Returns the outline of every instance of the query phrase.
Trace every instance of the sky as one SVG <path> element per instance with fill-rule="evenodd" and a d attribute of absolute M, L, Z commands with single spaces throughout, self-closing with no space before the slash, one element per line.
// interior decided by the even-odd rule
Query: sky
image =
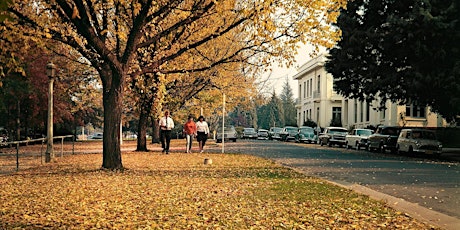
<path fill-rule="evenodd" d="M 273 64 L 272 69 L 271 75 L 269 81 L 267 85 L 270 88 L 269 93 L 273 92 L 273 88 L 278 96 L 280 95 L 284 86 L 286 81 L 287 76 L 292 91 L 295 99 L 297 97 L 298 93 L 297 80 L 293 80 L 293 76 L 297 73 L 299 68 L 305 63 L 311 59 L 310 54 L 312 49 L 305 45 L 301 45 L 298 51 L 298 53 L 295 57 L 295 63 L 289 68 L 284 68 L 278 67 L 277 63 Z M 269 72 L 264 75 L 265 78 L 269 76 L 271 72 Z"/>

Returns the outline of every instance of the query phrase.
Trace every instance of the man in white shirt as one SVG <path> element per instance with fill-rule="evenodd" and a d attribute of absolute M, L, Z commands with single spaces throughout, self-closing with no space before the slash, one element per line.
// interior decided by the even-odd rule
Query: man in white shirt
<path fill-rule="evenodd" d="M 174 127 L 174 123 L 173 119 L 169 116 L 169 112 L 167 109 L 164 113 L 164 115 L 161 119 L 160 117 L 159 125 L 160 129 L 160 138 L 163 150 L 161 151 L 164 152 L 167 154 L 169 153 L 170 142 L 171 138 L 171 131 Z"/>

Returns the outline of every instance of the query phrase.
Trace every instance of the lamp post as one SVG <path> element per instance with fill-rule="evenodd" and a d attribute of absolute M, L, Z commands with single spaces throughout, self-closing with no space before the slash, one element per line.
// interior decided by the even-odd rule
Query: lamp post
<path fill-rule="evenodd" d="M 48 101 L 48 106 L 47 127 L 47 147 L 45 157 L 45 162 L 52 162 L 50 161 L 54 158 L 53 143 L 53 87 L 55 74 L 56 70 L 56 66 L 51 62 L 46 65 L 46 73 L 49 79 Z"/>

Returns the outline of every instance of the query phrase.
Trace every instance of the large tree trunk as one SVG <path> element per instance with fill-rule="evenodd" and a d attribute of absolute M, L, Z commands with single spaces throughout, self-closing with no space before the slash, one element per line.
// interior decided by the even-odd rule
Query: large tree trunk
<path fill-rule="evenodd" d="M 152 131 L 153 129 L 152 138 L 152 143 L 160 143 L 160 139 L 159 135 L 160 127 L 159 129 L 158 119 L 157 119 L 154 117 L 152 117 Z"/>
<path fill-rule="evenodd" d="M 146 138 L 148 121 L 149 116 L 150 112 L 150 109 L 146 108 L 141 108 L 140 113 L 138 128 L 137 144 L 137 148 L 136 151 L 148 151 L 147 146 L 147 142 Z"/>
<path fill-rule="evenodd" d="M 103 147 L 103 161 L 102 168 L 114 170 L 119 169 L 123 169 L 121 154 L 120 131 L 122 109 L 123 89 L 123 83 L 124 81 L 123 77 L 114 71 L 110 71 L 112 75 L 110 76 L 104 76 L 106 84 L 103 83 L 104 124 Z M 110 84 L 106 83 L 110 82 Z"/>

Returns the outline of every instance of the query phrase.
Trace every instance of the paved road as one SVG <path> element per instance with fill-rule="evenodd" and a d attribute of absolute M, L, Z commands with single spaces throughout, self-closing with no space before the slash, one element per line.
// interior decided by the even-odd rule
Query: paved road
<path fill-rule="evenodd" d="M 343 148 L 332 148 L 311 144 L 299 144 L 270 141 L 240 141 L 236 143 L 225 143 L 225 153 L 247 153 L 272 159 L 284 165 L 295 168 L 309 175 L 323 178 L 341 184 L 359 184 L 385 194 L 400 198 L 438 212 L 460 219 L 460 163 L 449 156 L 439 159 L 427 159 L 394 155 L 392 154 L 372 153 L 364 151 L 347 150 Z"/>

